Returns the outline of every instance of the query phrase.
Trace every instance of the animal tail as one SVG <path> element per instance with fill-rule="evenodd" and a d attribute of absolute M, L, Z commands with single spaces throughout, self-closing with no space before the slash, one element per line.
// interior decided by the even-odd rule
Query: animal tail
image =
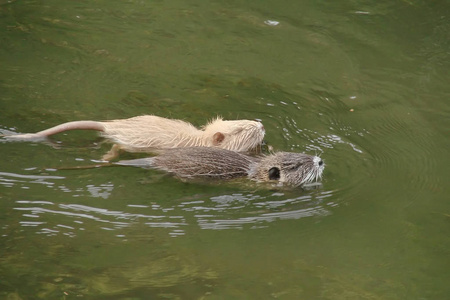
<path fill-rule="evenodd" d="M 145 168 L 149 168 L 154 167 L 154 157 L 151 157 L 147 158 L 143 158 L 128 160 L 123 160 L 116 162 L 112 163 L 116 165 L 129 166 L 140 167 Z"/>
<path fill-rule="evenodd" d="M 82 166 L 62 167 L 56 169 L 60 170 L 69 170 L 90 169 L 99 168 L 103 167 L 122 166 L 131 166 L 145 168 L 150 168 L 154 166 L 153 157 L 149 157 L 151 158 L 144 158 L 128 160 L 122 160 L 117 162 L 113 162 L 101 161 L 99 163 L 88 165 Z"/>
<path fill-rule="evenodd" d="M 38 140 L 47 138 L 49 136 L 63 132 L 71 130 L 91 130 L 104 131 L 105 128 L 101 122 L 93 121 L 73 121 L 58 125 L 42 131 L 35 133 L 30 133 L 10 135 L 5 135 L 6 139 L 19 140 Z"/>

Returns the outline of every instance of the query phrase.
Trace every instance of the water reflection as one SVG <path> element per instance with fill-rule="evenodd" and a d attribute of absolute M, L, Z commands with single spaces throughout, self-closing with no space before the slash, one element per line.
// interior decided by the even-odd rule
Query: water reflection
<path fill-rule="evenodd" d="M 335 192 L 318 189 L 305 192 L 291 191 L 236 193 L 197 196 L 166 202 L 149 202 L 145 204 L 132 202 L 122 205 L 123 209 L 114 209 L 110 202 L 115 199 L 113 184 L 88 184 L 83 188 L 68 189 L 67 194 L 80 195 L 80 190 L 97 191 L 89 194 L 96 204 L 67 203 L 71 198 L 65 197 L 63 201 L 29 200 L 17 200 L 8 205 L 21 216 L 12 216 L 11 221 L 2 228 L 2 240 L 9 245 L 4 256 L 8 268 L 14 268 L 18 258 L 16 248 L 22 248 L 31 238 L 38 247 L 19 260 L 27 262 L 27 269 L 43 271 L 34 256 L 44 255 L 59 262 L 50 264 L 44 275 L 35 274 L 42 280 L 40 290 L 43 298 L 63 295 L 135 295 L 140 292 L 151 295 L 156 287 L 158 292 L 180 287 L 190 282 L 199 282 L 200 293 L 207 293 L 221 276 L 220 269 L 212 267 L 201 259 L 191 249 L 184 247 L 169 248 L 167 240 L 179 241 L 188 240 L 179 238 L 204 230 L 230 230 L 243 229 L 260 230 L 282 221 L 313 217 L 324 217 L 331 214 L 331 207 L 336 205 L 332 200 Z M 25 178 L 40 179 L 45 176 L 33 175 Z M 54 188 L 57 194 L 62 194 L 57 184 Z M 9 274 L 21 275 L 17 268 Z M 59 181 L 58 176 L 45 179 Z M 36 187 L 24 181 L 32 190 Z M 46 238 L 32 238 L 34 234 Z M 91 261 L 95 261 L 96 268 L 92 268 Z M 112 194 L 103 194 L 104 189 Z"/>
<path fill-rule="evenodd" d="M 244 229 L 244 225 L 252 225 L 249 229 L 254 229 L 268 227 L 265 223 L 273 222 L 277 220 L 290 219 L 297 219 L 305 217 L 318 216 L 325 216 L 331 213 L 321 207 L 315 207 L 311 208 L 282 212 L 260 214 L 259 216 L 251 217 L 246 217 L 235 219 L 217 219 L 212 215 L 197 215 L 198 221 L 199 226 L 203 229 L 212 229 L 216 230 L 227 229 Z M 263 223 L 265 225 L 258 225 Z"/>
<path fill-rule="evenodd" d="M 185 210 L 191 210 L 197 212 L 220 212 L 222 213 L 198 214 L 195 215 L 199 226 L 203 229 L 243 229 L 247 224 L 252 229 L 267 227 L 269 223 L 279 220 L 294 219 L 315 216 L 325 216 L 331 213 L 321 205 L 310 207 L 296 209 L 297 204 L 304 202 L 307 206 L 321 203 L 324 198 L 331 196 L 331 193 L 326 192 L 314 197 L 310 195 L 289 199 L 284 199 L 284 194 L 280 193 L 276 193 L 268 197 L 250 194 L 248 195 L 238 194 L 217 196 L 210 199 L 215 206 L 213 208 L 197 205 L 185 208 Z M 252 215 L 236 218 L 229 218 L 230 211 L 240 210 L 246 206 L 248 212 L 244 215 Z M 267 200 L 273 197 L 280 197 L 280 200 Z M 279 209 L 281 211 L 272 212 L 270 211 Z"/>
<path fill-rule="evenodd" d="M 33 228 L 39 234 L 50 236 L 61 234 L 75 237 L 78 231 L 88 230 L 100 230 L 113 231 L 116 236 L 122 238 L 127 238 L 127 229 L 137 223 L 148 227 L 169 229 L 168 234 L 174 237 L 184 235 L 190 226 L 198 226 L 202 229 L 218 230 L 231 229 L 253 229 L 269 227 L 272 222 L 287 220 L 292 220 L 309 217 L 323 217 L 331 214 L 329 208 L 338 204 L 326 201 L 333 196 L 333 191 L 320 191 L 290 198 L 283 193 L 277 192 L 270 195 L 248 194 L 239 193 L 226 195 L 212 196 L 203 200 L 185 201 L 171 205 L 154 204 L 148 205 L 128 204 L 125 210 L 114 210 L 106 208 L 78 204 L 56 203 L 45 201 L 18 200 L 13 210 L 22 212 L 20 226 Z"/>
<path fill-rule="evenodd" d="M 54 185 L 55 183 L 48 180 L 55 180 L 65 179 L 65 177 L 59 176 L 36 175 L 30 175 L 20 174 L 14 173 L 0 172 L 0 184 L 7 187 L 11 187 L 17 184 L 29 183 L 32 184 L 41 184 L 45 185 L 50 186 Z M 27 186 L 21 186 L 24 188 L 30 188 Z"/>
<path fill-rule="evenodd" d="M 106 183 L 108 184 L 103 184 L 99 186 L 89 185 L 86 186 L 87 190 L 90 192 L 93 197 L 100 197 L 106 199 L 111 195 L 111 191 L 112 192 L 114 187 L 112 183 Z"/>

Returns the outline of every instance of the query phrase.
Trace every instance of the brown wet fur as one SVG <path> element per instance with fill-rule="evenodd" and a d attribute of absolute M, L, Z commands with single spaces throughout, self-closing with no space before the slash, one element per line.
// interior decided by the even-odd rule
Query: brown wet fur
<path fill-rule="evenodd" d="M 184 148 L 169 149 L 162 151 L 160 155 L 154 157 L 127 161 L 120 161 L 116 164 L 123 165 L 145 166 L 158 169 L 172 173 L 181 178 L 198 178 L 229 179 L 241 177 L 247 177 L 253 180 L 261 182 L 277 182 L 293 186 L 298 186 L 316 181 L 321 178 L 324 167 L 322 160 L 318 157 L 301 153 L 283 152 L 278 152 L 268 155 L 256 157 L 223 149 L 202 147 L 190 147 Z"/>

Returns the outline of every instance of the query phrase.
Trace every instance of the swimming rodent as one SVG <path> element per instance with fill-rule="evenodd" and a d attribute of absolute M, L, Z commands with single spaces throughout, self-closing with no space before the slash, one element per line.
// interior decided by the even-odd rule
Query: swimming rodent
<path fill-rule="evenodd" d="M 203 147 L 189 147 L 187 148 L 178 148 L 161 151 L 161 154 L 153 157 L 130 160 L 125 160 L 114 163 L 120 165 L 147 167 L 162 170 L 172 173 L 181 178 L 198 178 L 229 179 L 241 177 L 247 177 L 252 180 L 260 182 L 276 182 L 293 186 L 300 186 L 306 183 L 311 183 L 320 179 L 322 175 L 325 165 L 320 157 L 308 155 L 303 153 L 281 152 L 276 152 L 269 155 L 256 156 L 251 156 L 223 149 Z"/>
<path fill-rule="evenodd" d="M 94 130 L 101 131 L 103 136 L 110 139 L 121 146 L 120 148 L 130 151 L 149 151 L 157 149 L 199 146 L 210 147 L 216 147 L 241 152 L 251 151 L 261 145 L 265 134 L 264 127 L 260 121 L 244 120 L 238 120 L 228 121 L 218 117 L 199 129 L 187 122 L 181 120 L 169 119 L 152 115 L 144 115 L 130 118 L 105 121 L 76 121 L 64 123 L 48 129 L 35 133 L 21 134 L 6 136 L 7 139 L 20 140 L 44 140 L 52 135 L 70 130 Z"/>

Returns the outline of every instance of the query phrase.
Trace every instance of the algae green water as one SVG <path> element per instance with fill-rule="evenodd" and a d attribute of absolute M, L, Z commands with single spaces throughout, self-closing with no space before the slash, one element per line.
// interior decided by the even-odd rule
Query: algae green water
<path fill-rule="evenodd" d="M 0 133 L 34 132 L 71 120 L 102 120 L 150 114 L 186 120 L 198 126 L 219 114 L 227 119 L 260 119 L 266 128 L 266 140 L 275 150 L 320 154 L 326 164 L 322 185 L 315 189 L 281 189 L 243 182 L 184 182 L 156 171 L 127 167 L 71 168 L 95 164 L 111 146 L 93 132 L 70 132 L 53 137 L 50 143 L 12 143 L 0 138 L 0 299 L 421 299 L 450 299 L 450 201 L 449 192 L 450 4 L 446 1 L 160 1 L 117 0 L 75 1 L 0 1 Z"/>

